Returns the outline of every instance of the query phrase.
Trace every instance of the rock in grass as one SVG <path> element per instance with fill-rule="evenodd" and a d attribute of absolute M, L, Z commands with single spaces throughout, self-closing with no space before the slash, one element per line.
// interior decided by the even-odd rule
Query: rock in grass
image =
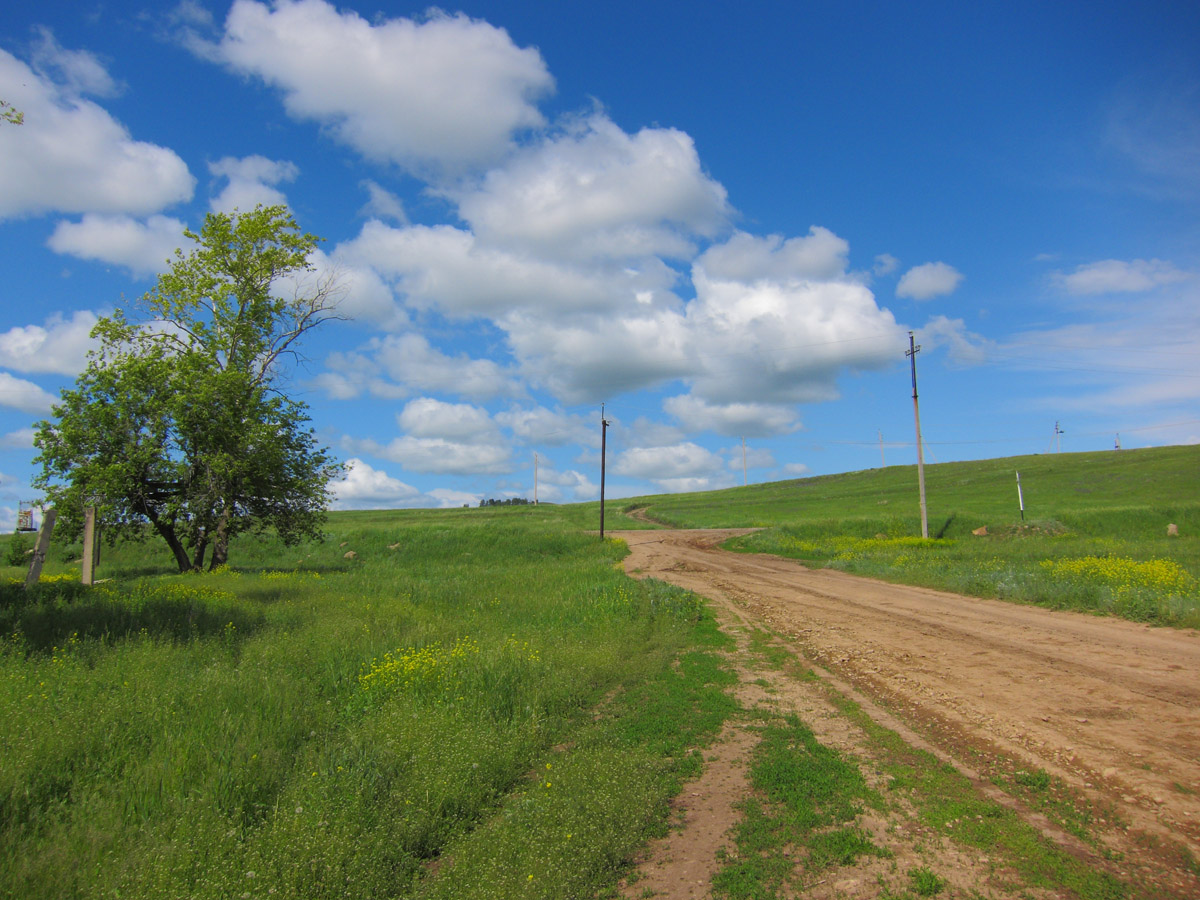
<path fill-rule="evenodd" d="M 1178 536 L 1178 527 L 1176 523 L 1169 523 L 1167 526 L 1167 536 L 1171 537 L 1174 536 Z"/>
<path fill-rule="evenodd" d="M 343 556 L 344 559 L 354 559 L 357 557 L 357 553 L 352 550 L 346 552 Z"/>

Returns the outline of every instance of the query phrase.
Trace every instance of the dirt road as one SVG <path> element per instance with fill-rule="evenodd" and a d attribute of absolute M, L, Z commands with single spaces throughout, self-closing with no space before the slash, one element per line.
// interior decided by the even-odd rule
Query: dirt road
<path fill-rule="evenodd" d="M 988 758 L 1008 757 L 1059 776 L 1096 804 L 1102 828 L 1130 854 L 1152 855 L 1162 843 L 1184 844 L 1200 858 L 1200 634 L 1145 626 L 1124 621 L 973 598 L 859 578 L 830 570 L 808 570 L 791 560 L 722 551 L 715 546 L 738 531 L 657 531 L 618 533 L 631 549 L 625 568 L 632 574 L 657 577 L 707 596 L 745 621 L 757 622 L 783 636 L 806 660 L 873 701 L 965 771 L 987 769 Z"/>

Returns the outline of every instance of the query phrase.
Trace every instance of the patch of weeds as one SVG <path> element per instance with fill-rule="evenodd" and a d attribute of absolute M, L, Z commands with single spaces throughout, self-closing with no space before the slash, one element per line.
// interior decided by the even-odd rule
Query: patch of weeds
<path fill-rule="evenodd" d="M 743 818 L 735 831 L 736 855 L 728 858 L 713 880 L 714 896 L 732 898 L 766 898 L 778 896 L 780 891 L 799 886 L 798 876 L 834 867 L 853 865 L 861 855 L 886 856 L 889 852 L 873 844 L 866 832 L 852 825 L 866 802 L 878 802 L 854 761 L 819 743 L 810 729 L 794 716 L 769 720 L 762 730 L 762 738 L 755 750 L 749 776 L 756 793 L 742 804 Z"/>
<path fill-rule="evenodd" d="M 932 897 L 942 892 L 947 885 L 947 881 L 926 867 L 915 867 L 908 871 L 912 890 L 918 897 Z"/>

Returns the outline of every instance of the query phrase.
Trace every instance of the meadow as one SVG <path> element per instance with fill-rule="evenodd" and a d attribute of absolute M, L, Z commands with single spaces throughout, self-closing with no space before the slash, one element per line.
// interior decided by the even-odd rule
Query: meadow
<path fill-rule="evenodd" d="M 47 577 L 31 595 L 7 583 L 0 604 L 0 895 L 8 897 L 588 897 L 612 882 L 644 839 L 663 828 L 669 799 L 700 762 L 689 751 L 711 737 L 732 708 L 714 650 L 723 640 L 698 598 L 664 584 L 632 582 L 619 570 L 624 545 L 580 533 L 563 514 L 521 510 L 338 514 L 325 544 L 293 552 L 267 542 L 241 541 L 234 568 L 208 575 L 172 576 L 153 544 L 104 550 L 103 584 L 84 589 L 53 548 Z"/>
<path fill-rule="evenodd" d="M 625 545 L 596 537 L 597 504 L 333 513 L 324 543 L 289 549 L 265 538 L 240 538 L 228 567 L 212 574 L 171 575 L 171 560 L 152 542 L 104 548 L 98 586 L 79 585 L 78 546 L 54 545 L 41 584 L 26 593 L 21 566 L 0 567 L 0 897 L 14 898 L 399 897 L 608 897 L 644 841 L 668 828 L 670 799 L 703 766 L 703 749 L 739 709 L 724 690 L 734 678 L 721 664 L 730 645 L 700 598 L 660 582 L 630 580 L 620 569 Z M 919 538 L 914 468 L 899 467 L 701 494 L 647 497 L 607 504 L 608 529 L 651 527 L 632 510 L 680 527 L 760 526 L 737 545 L 878 577 L 1195 627 L 1200 551 L 1199 447 L 944 464 L 928 468 L 931 539 Z M 1015 469 L 1025 489 L 1026 520 L 1016 511 Z M 0 562 L 14 545 L 0 538 Z"/>

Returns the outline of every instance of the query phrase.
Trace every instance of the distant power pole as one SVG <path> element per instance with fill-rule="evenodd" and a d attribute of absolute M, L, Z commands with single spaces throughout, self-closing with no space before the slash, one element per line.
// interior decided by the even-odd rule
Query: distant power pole
<path fill-rule="evenodd" d="M 1056 453 L 1061 453 L 1061 437 L 1065 432 L 1061 430 L 1059 421 L 1056 419 L 1055 428 Z"/>
<path fill-rule="evenodd" d="M 535 466 L 534 473 L 534 506 L 538 505 L 538 455 L 535 450 L 534 457 L 534 462 Z"/>
<path fill-rule="evenodd" d="M 744 435 L 742 441 L 743 468 L 744 476 L 744 486 L 748 485 L 747 467 L 746 458 L 746 445 Z"/>
<path fill-rule="evenodd" d="M 928 528 L 922 440 L 919 413 L 916 369 L 915 362 L 916 355 L 921 349 L 919 345 L 915 345 L 914 333 L 909 330 L 910 342 L 910 348 L 905 355 L 910 358 L 911 366 L 913 393 L 914 415 L 916 432 L 917 454 L 922 533 L 922 538 L 928 538 Z"/>
<path fill-rule="evenodd" d="M 884 453 L 884 443 L 881 430 L 882 429 L 878 430 L 878 435 L 881 457 L 881 467 L 886 469 L 886 461 Z"/>
<path fill-rule="evenodd" d="M 602 404 L 602 457 L 600 489 L 600 535 L 603 540 L 604 536 L 605 496 L 606 443 L 606 431 L 609 423 L 604 414 L 604 404 Z"/>

